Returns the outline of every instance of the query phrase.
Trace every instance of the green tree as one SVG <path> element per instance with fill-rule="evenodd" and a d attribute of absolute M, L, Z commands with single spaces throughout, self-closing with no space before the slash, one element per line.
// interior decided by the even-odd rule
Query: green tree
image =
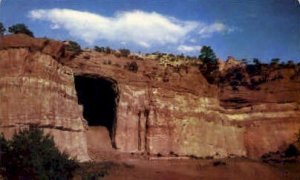
<path fill-rule="evenodd" d="M 24 24 L 14 24 L 16 25 L 11 25 L 13 26 L 9 27 L 8 31 L 11 33 L 16 34 L 25 34 L 29 36 L 34 37 L 33 32 L 29 30 L 27 26 Z"/>
<path fill-rule="evenodd" d="M 121 54 L 121 56 L 126 57 L 128 57 L 130 54 L 130 50 L 128 49 L 119 49 L 119 50 Z"/>
<path fill-rule="evenodd" d="M 290 67 L 294 67 L 295 65 L 295 64 L 293 60 L 289 60 L 287 63 L 287 66 Z"/>
<path fill-rule="evenodd" d="M 94 50 L 98 52 L 105 52 L 105 48 L 104 47 L 94 46 Z"/>
<path fill-rule="evenodd" d="M 73 41 L 67 41 L 66 50 L 69 51 L 76 52 L 80 52 L 81 51 L 81 47 L 77 42 Z"/>
<path fill-rule="evenodd" d="M 279 66 L 280 58 L 274 58 L 272 59 L 271 60 L 271 66 L 275 68 L 277 68 Z"/>
<path fill-rule="evenodd" d="M 0 35 L 3 35 L 6 30 L 3 24 L 0 22 Z"/>
<path fill-rule="evenodd" d="M 44 135 L 42 130 L 34 127 L 30 127 L 29 129 L 21 130 L 18 134 L 14 134 L 12 140 L 8 141 L 1 134 L 0 139 L 1 152 L 0 157 L 1 161 L 0 168 L 2 174 L 9 179 L 68 179 L 72 178 L 73 171 L 78 167 L 77 162 L 69 157 L 66 153 L 61 153 L 56 147 L 53 138 L 49 135 Z"/>
<path fill-rule="evenodd" d="M 258 58 L 253 58 L 253 64 L 251 64 L 247 65 L 247 71 L 250 76 L 256 75 L 260 75 L 262 71 L 262 64 Z"/>
<path fill-rule="evenodd" d="M 275 64 L 278 65 L 280 61 L 280 58 L 274 58 L 272 59 L 271 60 L 271 64 Z"/>
<path fill-rule="evenodd" d="M 241 62 L 246 65 L 248 65 L 248 60 L 244 58 L 240 60 L 242 61 Z"/>
<path fill-rule="evenodd" d="M 200 51 L 199 59 L 203 61 L 203 63 L 208 64 L 217 64 L 217 58 L 214 52 L 210 46 L 203 46 Z"/>
<path fill-rule="evenodd" d="M 199 66 L 199 68 L 201 72 L 209 83 L 215 83 L 217 80 L 218 69 L 218 65 L 217 58 L 214 52 L 210 46 L 203 46 L 200 51 L 199 59 L 202 61 L 202 65 Z"/>
<path fill-rule="evenodd" d="M 257 58 L 253 58 L 253 61 L 254 65 L 259 66 L 261 65 L 261 63 L 259 59 Z"/>

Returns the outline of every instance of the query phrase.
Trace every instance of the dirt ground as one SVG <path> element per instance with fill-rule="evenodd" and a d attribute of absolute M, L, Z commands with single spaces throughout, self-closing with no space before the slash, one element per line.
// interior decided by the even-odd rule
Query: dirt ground
<path fill-rule="evenodd" d="M 253 162 L 239 161 L 227 161 L 225 165 L 214 166 L 211 161 L 199 160 L 161 160 L 141 161 L 137 161 L 129 162 L 134 168 L 128 168 L 124 167 L 120 168 L 112 169 L 108 175 L 103 179 L 147 179 L 164 180 L 168 179 L 172 180 L 199 179 L 247 179 L 252 180 L 256 178 L 263 179 L 282 179 L 283 174 L 270 167 L 257 163 Z"/>
<path fill-rule="evenodd" d="M 171 180 L 204 179 L 228 179 L 232 180 L 241 179 L 245 180 L 262 179 L 266 180 L 271 179 L 271 180 L 284 179 L 300 179 L 300 164 L 290 164 L 270 165 L 259 161 L 246 159 L 247 158 L 236 158 L 216 160 L 179 158 L 172 159 L 161 157 L 154 157 L 150 158 L 142 155 L 126 154 L 98 152 L 93 154 L 94 162 L 83 165 L 81 178 L 75 177 L 75 179 L 83 179 L 82 177 L 90 179 L 102 179 L 112 180 L 116 179 L 133 180 Z"/>
<path fill-rule="evenodd" d="M 89 129 L 88 137 L 89 141 L 88 151 L 93 162 L 83 164 L 75 179 L 91 179 L 124 180 L 171 180 L 208 179 L 249 180 L 262 179 L 266 180 L 289 179 L 295 179 L 300 180 L 300 163 L 281 164 L 283 163 L 270 165 L 259 160 L 252 160 L 244 158 L 238 158 L 222 159 L 218 160 L 214 159 L 193 159 L 186 157 L 165 157 L 149 156 L 142 154 L 135 154 L 121 153 L 113 149 L 110 143 L 108 132 L 105 128 L 97 127 Z M 99 144 L 99 136 L 104 143 Z M 98 132 L 97 136 L 94 135 Z"/>

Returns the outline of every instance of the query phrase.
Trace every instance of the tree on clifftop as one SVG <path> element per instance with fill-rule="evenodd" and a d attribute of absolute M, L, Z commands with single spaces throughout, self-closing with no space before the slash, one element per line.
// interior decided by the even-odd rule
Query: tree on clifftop
<path fill-rule="evenodd" d="M 218 65 L 217 58 L 214 52 L 210 46 L 203 46 L 200 51 L 199 59 L 202 61 L 202 65 L 198 68 L 200 68 L 200 70 L 209 83 L 213 83 L 217 80 L 216 79 L 214 76 L 218 69 Z"/>
<path fill-rule="evenodd" d="M 78 53 L 79 52 L 81 51 L 81 47 L 77 42 L 73 41 L 67 41 L 65 42 L 66 46 L 66 50 Z"/>
<path fill-rule="evenodd" d="M 0 35 L 3 35 L 6 30 L 3 24 L 0 22 Z"/>
<path fill-rule="evenodd" d="M 24 34 L 28 35 L 32 37 L 34 37 L 33 32 L 29 30 L 27 26 L 24 24 L 14 24 L 16 25 L 11 25 L 13 26 L 9 27 L 8 31 L 11 33 L 16 34 Z"/>
<path fill-rule="evenodd" d="M 217 59 L 215 54 L 211 47 L 209 46 L 203 46 L 200 51 L 199 59 L 200 59 L 204 62 L 202 63 L 209 64 L 215 64 L 217 63 Z"/>

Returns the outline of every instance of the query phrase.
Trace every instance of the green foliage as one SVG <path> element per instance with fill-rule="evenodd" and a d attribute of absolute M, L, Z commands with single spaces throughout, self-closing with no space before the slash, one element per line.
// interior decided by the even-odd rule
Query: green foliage
<path fill-rule="evenodd" d="M 14 134 L 12 140 L 8 141 L 2 136 L 0 136 L 1 154 L 1 163 L 0 169 L 2 170 L 2 174 L 9 179 L 68 179 L 72 178 L 73 171 L 78 167 L 77 163 L 74 159 L 70 159 L 66 153 L 61 153 L 56 147 L 53 138 L 49 135 L 44 135 L 42 130 L 34 127 L 30 127 L 29 129 L 21 130 L 18 134 Z"/>
<path fill-rule="evenodd" d="M 214 52 L 210 46 L 203 46 L 201 49 L 200 53 L 199 58 L 200 59 L 202 60 L 204 64 L 216 64 L 217 62 L 217 58 Z"/>
<path fill-rule="evenodd" d="M 3 35 L 6 30 L 3 24 L 2 23 L 1 21 L 0 24 L 0 35 Z"/>
<path fill-rule="evenodd" d="M 275 58 L 271 59 L 271 65 L 273 66 L 277 66 L 279 64 L 280 60 L 280 58 Z"/>
<path fill-rule="evenodd" d="M 131 71 L 136 73 L 138 70 L 138 66 L 136 62 L 132 62 L 129 64 L 129 68 L 127 68 Z"/>
<path fill-rule="evenodd" d="M 3 134 L 0 134 L 0 174 L 4 174 L 5 170 L 4 165 L 4 161 L 2 157 L 5 157 L 7 153 L 7 152 L 9 149 L 9 144 L 4 137 Z"/>
<path fill-rule="evenodd" d="M 128 63 L 130 62 L 127 63 L 127 68 L 128 70 L 134 72 L 135 74 L 138 70 L 138 64 L 134 61 L 132 62 Z"/>
<path fill-rule="evenodd" d="M 105 48 L 104 47 L 94 46 L 94 50 L 98 52 L 104 52 L 105 50 Z"/>
<path fill-rule="evenodd" d="M 202 62 L 202 64 L 199 68 L 201 72 L 209 83 L 213 83 L 215 82 L 217 78 L 216 77 L 218 73 L 218 64 L 216 56 L 214 52 L 210 46 L 203 46 L 200 52 L 199 58 Z"/>
<path fill-rule="evenodd" d="M 259 59 L 257 58 L 253 58 L 253 61 L 254 65 L 259 66 L 261 65 L 261 63 Z"/>
<path fill-rule="evenodd" d="M 121 56 L 126 57 L 128 57 L 130 54 L 130 50 L 126 49 L 119 49 L 119 50 L 121 54 Z"/>
<path fill-rule="evenodd" d="M 110 47 L 103 47 L 95 46 L 94 49 L 95 51 L 100 52 L 101 52 L 109 54 L 113 51 L 112 50 Z"/>
<path fill-rule="evenodd" d="M 247 68 L 247 71 L 250 76 L 259 75 L 261 74 L 262 70 L 262 64 L 258 58 L 253 58 L 253 64 L 251 64 L 247 65 L 246 70 Z"/>
<path fill-rule="evenodd" d="M 11 33 L 16 34 L 21 34 L 19 33 L 24 34 L 25 34 L 29 36 L 34 37 L 33 32 L 29 30 L 27 26 L 24 24 L 14 24 L 16 25 L 11 25 L 13 26 L 9 27 L 8 31 Z"/>
<path fill-rule="evenodd" d="M 66 47 L 66 50 L 74 52 L 80 52 L 81 51 L 81 47 L 80 46 L 77 42 L 73 41 L 68 41 L 68 43 Z"/>
<path fill-rule="evenodd" d="M 295 65 L 296 64 L 292 61 L 294 60 L 289 60 L 287 63 L 287 67 L 294 67 Z"/>

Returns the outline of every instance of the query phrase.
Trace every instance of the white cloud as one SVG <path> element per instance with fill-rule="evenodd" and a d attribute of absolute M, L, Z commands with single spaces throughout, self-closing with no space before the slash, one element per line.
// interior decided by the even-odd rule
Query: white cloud
<path fill-rule="evenodd" d="M 207 38 L 212 36 L 213 34 L 218 33 L 229 33 L 233 31 L 233 29 L 229 27 L 224 24 L 219 22 L 215 22 L 215 23 L 208 25 L 202 24 L 202 26 L 198 29 L 200 29 L 199 32 L 198 32 L 201 38 Z"/>
<path fill-rule="evenodd" d="M 80 11 L 68 9 L 36 9 L 31 11 L 30 11 L 28 15 L 31 19 L 47 21 L 51 23 L 50 28 L 53 29 L 64 29 L 68 31 L 70 35 L 79 39 L 83 40 L 89 44 L 93 44 L 95 41 L 104 40 L 117 43 L 134 44 L 143 47 L 148 48 L 154 45 L 167 45 L 172 44 L 176 46 L 190 40 L 191 34 L 200 34 L 199 40 L 204 37 L 209 37 L 215 33 L 219 33 L 228 31 L 228 27 L 221 23 L 206 24 L 194 21 L 184 21 L 154 12 L 151 13 L 137 10 L 117 13 L 111 17 L 104 16 L 102 15 L 84 11 Z M 181 49 L 185 51 L 189 51 L 189 48 L 183 46 Z"/>
<path fill-rule="evenodd" d="M 177 47 L 177 50 L 180 52 L 184 53 L 188 53 L 197 51 L 201 51 L 199 50 L 203 47 L 201 46 L 193 46 L 185 45 L 181 45 Z"/>
<path fill-rule="evenodd" d="M 60 26 L 57 24 L 54 24 L 50 25 L 50 28 L 54 30 L 56 29 L 60 29 Z"/>
<path fill-rule="evenodd" d="M 48 21 L 52 22 L 52 27 L 60 27 L 67 30 L 73 36 L 80 38 L 88 43 L 92 43 L 97 40 L 106 40 L 120 42 L 132 42 L 144 47 L 149 47 L 153 44 L 160 44 L 162 45 L 170 43 L 176 43 L 183 39 L 186 35 L 197 27 L 197 23 L 189 21 L 181 21 L 174 18 L 164 16 L 155 12 L 149 13 L 136 10 L 134 11 L 117 13 L 114 17 L 107 17 L 97 14 L 67 9 L 53 9 L 45 10 L 42 9 L 38 10 L 33 10 L 29 12 L 29 18 Z"/>

